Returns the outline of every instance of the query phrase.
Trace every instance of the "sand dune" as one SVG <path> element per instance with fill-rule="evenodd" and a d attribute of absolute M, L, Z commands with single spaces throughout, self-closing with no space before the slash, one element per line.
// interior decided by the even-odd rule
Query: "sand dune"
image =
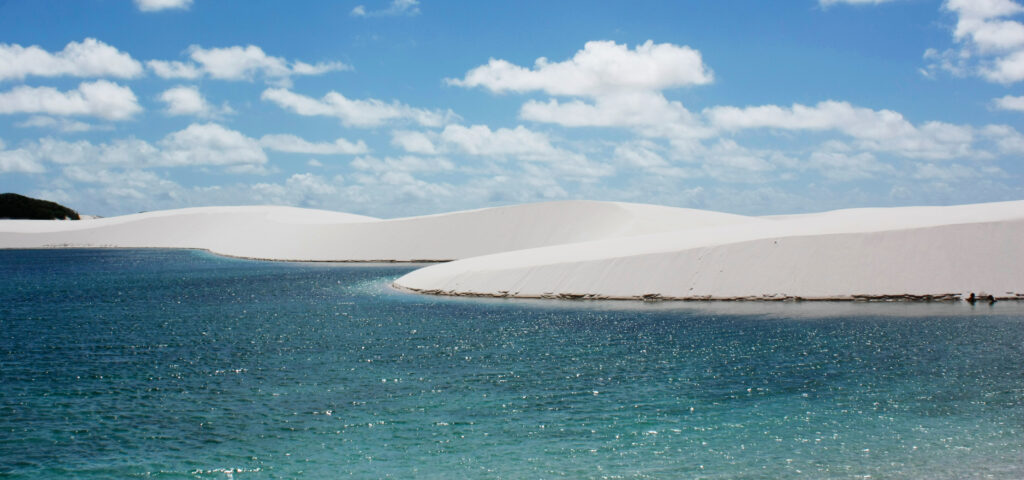
<path fill-rule="evenodd" d="M 436 294 L 529 297 L 647 299 L 846 299 L 896 297 L 915 298 L 953 298 L 973 292 L 991 294 L 1001 298 L 1017 298 L 1024 294 L 1024 201 L 960 206 L 846 210 L 692 229 L 688 231 L 602 240 L 482 256 L 417 270 L 395 281 L 400 288 Z"/>
<path fill-rule="evenodd" d="M 325 261 L 443 261 L 507 251 L 592 240 L 730 224 L 761 221 L 755 218 L 697 210 L 610 202 L 568 201 L 483 209 L 436 215 L 385 220 L 334 212 L 286 207 L 209 207 L 153 212 L 87 221 L 0 221 L 0 248 L 93 247 L 153 247 L 206 249 L 219 254 L 259 259 Z"/>
<path fill-rule="evenodd" d="M 126 247 L 198 248 L 229 256 L 278 260 L 313 261 L 453 261 L 413 271 L 394 282 L 401 289 L 434 294 L 527 297 L 645 299 L 856 299 L 879 298 L 952 299 L 972 293 L 1024 299 L 1024 201 L 944 207 L 857 209 L 787 216 L 749 217 L 697 210 L 611 202 L 568 201 L 521 205 L 388 220 L 335 212 L 285 207 L 211 207 L 152 212 L 111 218 L 77 221 L 0 221 L 0 248 Z"/>

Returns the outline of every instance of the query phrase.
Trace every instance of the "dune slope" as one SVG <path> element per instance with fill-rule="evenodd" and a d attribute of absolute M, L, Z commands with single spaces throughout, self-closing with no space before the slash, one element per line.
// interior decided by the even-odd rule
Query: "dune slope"
<path fill-rule="evenodd" d="M 692 229 L 667 233 L 594 241 L 489 255 L 416 270 L 394 282 L 398 288 L 435 294 L 528 297 L 647 299 L 783 299 L 954 298 L 972 293 L 991 294 L 999 298 L 1021 298 L 1024 289 L 1024 201 L 960 206 L 846 210 Z"/>
<path fill-rule="evenodd" d="M 154 212 L 103 219 L 72 222 L 0 221 L 0 248 L 93 247 L 154 247 L 207 249 L 219 254 L 260 259 L 326 261 L 444 261 L 500 252 L 583 241 L 760 221 L 755 218 L 697 210 L 610 202 L 566 201 L 483 209 L 436 215 L 385 220 L 333 212 L 285 207 L 210 207 Z"/>

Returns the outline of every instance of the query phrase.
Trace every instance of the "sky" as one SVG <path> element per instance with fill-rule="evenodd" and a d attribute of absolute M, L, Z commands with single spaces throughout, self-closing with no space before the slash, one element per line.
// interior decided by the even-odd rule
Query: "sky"
<path fill-rule="evenodd" d="M 327 209 L 389 218 L 531 202 L 580 199 L 651 203 L 754 215 L 796 213 L 859 207 L 955 204 L 1024 199 L 1024 4 L 1014 0 L 831 0 L 558 1 L 476 2 L 433 0 L 0 0 L 0 190 L 56 201 L 83 213 L 106 216 L 192 206 L 275 204 Z"/>

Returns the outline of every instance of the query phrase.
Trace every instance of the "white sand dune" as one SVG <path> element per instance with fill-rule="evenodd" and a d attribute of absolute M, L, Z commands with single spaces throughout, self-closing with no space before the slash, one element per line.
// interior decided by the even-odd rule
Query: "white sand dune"
<path fill-rule="evenodd" d="M 600 240 L 489 255 L 429 267 L 412 272 L 394 282 L 399 288 L 435 294 L 566 298 L 765 299 L 954 298 L 971 292 L 1004 298 L 1024 297 L 1024 201 L 945 207 L 920 207 L 845 210 L 807 215 L 767 218 L 759 222 L 744 222 L 626 238 Z"/>
<path fill-rule="evenodd" d="M 387 220 L 328 211 L 281 207 L 211 207 L 174 210 L 81 221 L 32 221 L 0 220 L 0 248 L 127 247 L 198 248 L 225 255 L 261 259 L 307 261 L 453 261 L 416 270 L 395 281 L 396 288 L 433 294 L 526 297 L 645 299 L 762 299 L 955 298 L 971 292 L 1024 300 L 1024 201 L 943 207 L 915 207 L 843 210 L 814 214 L 765 217 L 750 217 L 688 209 L 610 202 L 569 201 L 532 204 Z"/>
<path fill-rule="evenodd" d="M 0 221 L 0 248 L 105 247 L 149 247 L 206 249 L 219 254 L 260 259 L 310 261 L 444 261 L 500 252 L 568 243 L 721 225 L 761 221 L 750 217 L 688 209 L 609 202 L 567 201 L 483 209 L 436 215 L 385 220 L 334 212 L 286 207 L 210 207 L 163 211 L 84 221 Z"/>

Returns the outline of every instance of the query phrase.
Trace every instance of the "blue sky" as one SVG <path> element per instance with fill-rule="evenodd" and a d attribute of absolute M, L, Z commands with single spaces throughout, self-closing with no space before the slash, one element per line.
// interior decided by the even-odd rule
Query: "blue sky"
<path fill-rule="evenodd" d="M 203 205 L 284 204 L 390 217 L 548 200 L 585 199 L 642 202 L 753 214 L 804 212 L 846 207 L 970 203 L 1024 198 L 1024 91 L 1024 6 L 1013 0 L 851 0 L 603 2 L 490 2 L 382 0 L 296 2 L 204 0 L 0 0 L 0 189 L 55 200 L 83 212 L 104 215 Z"/>

